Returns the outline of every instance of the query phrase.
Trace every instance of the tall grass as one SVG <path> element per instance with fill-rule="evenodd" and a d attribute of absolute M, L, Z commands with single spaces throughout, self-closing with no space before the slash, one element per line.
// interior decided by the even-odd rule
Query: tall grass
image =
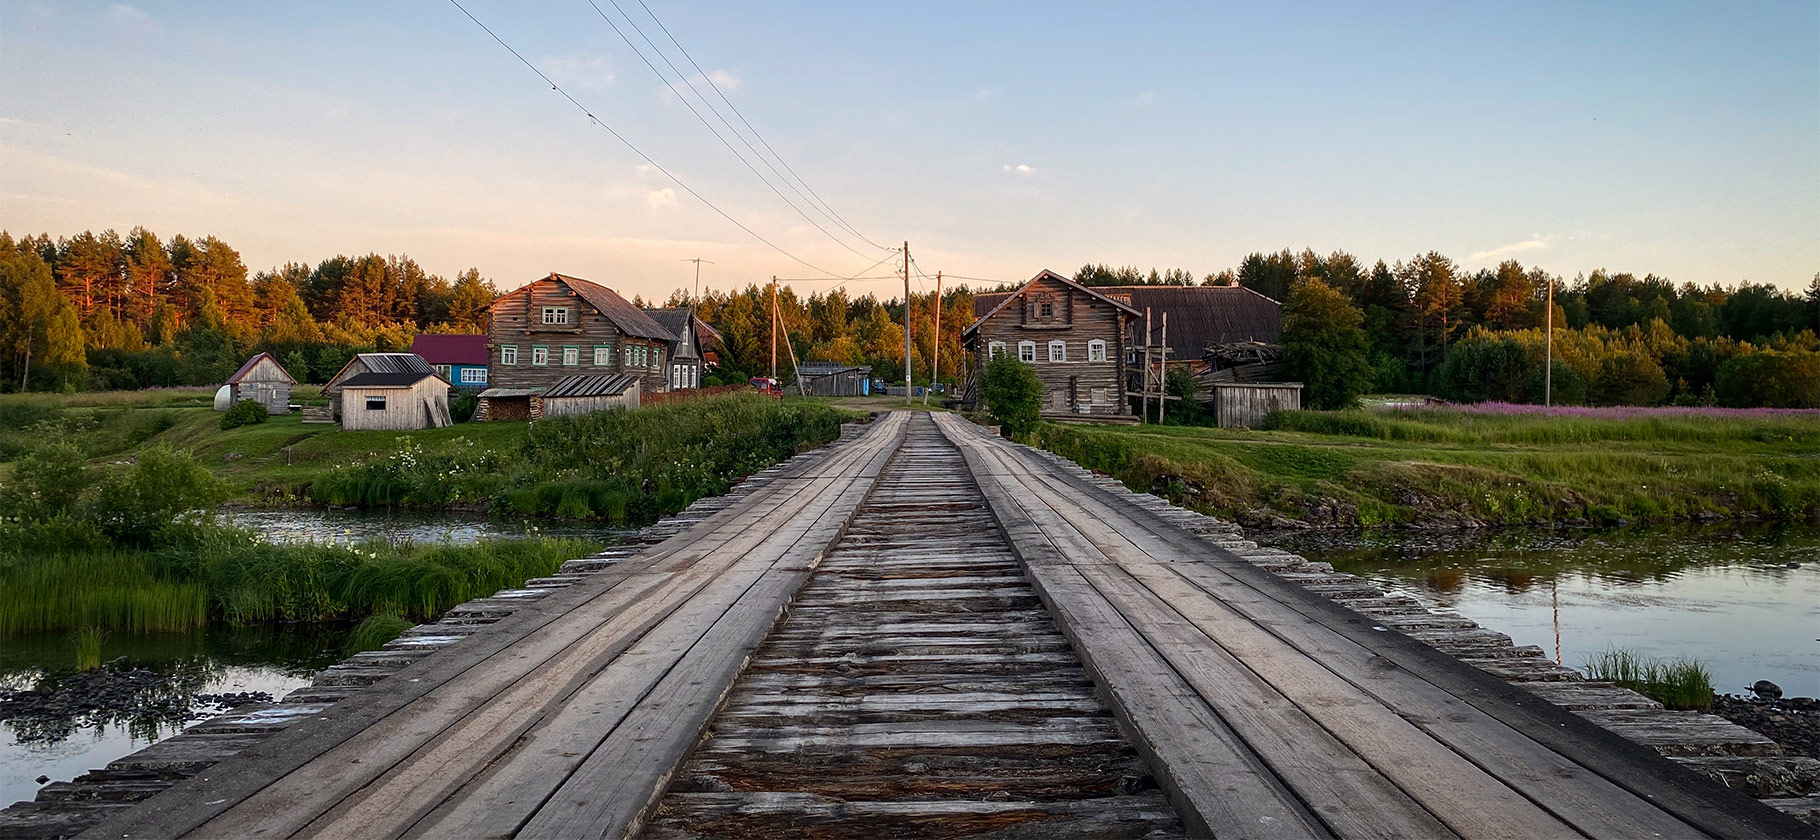
<path fill-rule="evenodd" d="M 151 557 L 139 552 L 113 551 L 74 556 L 58 555 L 0 558 L 0 638 L 26 633 L 75 632 L 92 627 L 137 633 L 193 630 L 205 626 L 209 613 L 209 593 L 200 583 L 168 579 L 156 573 Z"/>
<path fill-rule="evenodd" d="M 724 493 L 734 481 L 838 436 L 841 423 L 860 416 L 822 403 L 784 402 L 748 394 L 732 394 L 678 403 L 545 419 L 531 425 L 525 444 L 518 451 L 478 446 L 463 438 L 430 447 L 412 438 L 401 438 L 395 452 L 332 469 L 312 482 L 309 493 L 319 503 L 368 507 L 442 508 L 479 505 L 516 514 L 604 520 L 628 525 L 647 522 L 682 509 L 701 497 Z"/>
<path fill-rule="evenodd" d="M 99 669 L 101 664 L 101 645 L 104 634 L 100 628 L 91 626 L 78 630 L 74 637 L 76 649 L 76 669 L 83 671 L 94 671 Z"/>
<path fill-rule="evenodd" d="M 1267 416 L 1263 429 L 1381 440 L 1470 445 L 1599 443 L 1603 442 L 1725 444 L 1820 445 L 1820 412 L 1809 411 L 1681 409 L 1585 409 L 1545 411 L 1538 405 L 1535 411 L 1496 412 L 1480 406 L 1464 406 L 1386 410 L 1280 411 Z"/>
<path fill-rule="evenodd" d="M 277 621 L 340 621 L 387 613 L 424 622 L 458 604 L 555 572 L 564 561 L 597 551 L 599 546 L 583 540 L 539 537 L 490 541 L 467 546 L 311 545 L 268 545 L 230 531 L 193 547 L 138 551 L 123 550 L 76 555 L 37 554 L 0 559 L 0 637 L 42 632 L 79 632 L 89 628 L 135 633 L 189 631 L 215 620 L 243 624 Z"/>
<path fill-rule="evenodd" d="M 364 620 L 349 633 L 343 648 L 345 654 L 350 655 L 360 652 L 379 649 L 413 626 L 413 622 L 393 613 L 372 615 Z"/>
<path fill-rule="evenodd" d="M 1631 650 L 1614 648 L 1590 658 L 1582 669 L 1590 679 L 1611 682 L 1649 697 L 1672 709 L 1703 710 L 1710 708 L 1714 695 L 1710 670 L 1701 662 L 1693 658 L 1663 659 L 1644 655 Z"/>

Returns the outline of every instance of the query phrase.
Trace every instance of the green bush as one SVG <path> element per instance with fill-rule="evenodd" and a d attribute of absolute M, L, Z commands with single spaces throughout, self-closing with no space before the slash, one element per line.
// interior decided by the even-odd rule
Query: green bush
<path fill-rule="evenodd" d="M 1002 355 L 990 361 L 982 377 L 981 404 L 1011 438 L 1019 440 L 1026 439 L 1039 422 L 1043 395 L 1043 389 L 1034 367 L 1007 355 Z"/>
<path fill-rule="evenodd" d="M 226 430 L 252 424 L 265 423 L 269 416 L 269 411 L 263 404 L 249 400 L 244 400 L 236 403 L 225 412 L 220 421 L 220 429 Z"/>

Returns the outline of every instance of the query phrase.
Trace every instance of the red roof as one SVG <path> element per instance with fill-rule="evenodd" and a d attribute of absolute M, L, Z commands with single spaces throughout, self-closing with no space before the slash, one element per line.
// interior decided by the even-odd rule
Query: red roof
<path fill-rule="evenodd" d="M 270 359 L 278 372 L 293 384 L 297 384 L 295 378 L 280 364 L 276 358 L 265 352 L 260 352 L 247 361 L 232 375 L 228 378 L 227 384 L 237 384 L 246 376 L 264 359 Z"/>
<path fill-rule="evenodd" d="M 487 335 L 444 334 L 419 334 L 414 339 L 410 351 L 431 364 L 488 365 Z"/>

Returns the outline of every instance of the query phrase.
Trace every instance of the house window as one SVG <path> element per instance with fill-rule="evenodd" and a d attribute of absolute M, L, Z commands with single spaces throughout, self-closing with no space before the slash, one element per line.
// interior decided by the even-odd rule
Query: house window
<path fill-rule="evenodd" d="M 663 363 L 664 352 L 664 348 L 660 347 L 652 348 L 652 367 L 661 367 Z"/>
<path fill-rule="evenodd" d="M 989 348 L 988 359 L 995 359 L 1005 355 L 1007 352 L 1005 343 L 1000 341 L 994 341 L 989 343 Z"/>
<path fill-rule="evenodd" d="M 610 367 L 612 364 L 612 350 L 611 346 L 595 346 L 593 354 L 593 364 L 598 367 Z"/>
<path fill-rule="evenodd" d="M 488 380 L 488 372 L 486 368 L 478 367 L 463 367 L 460 372 L 459 376 L 461 384 L 486 384 Z"/>
<path fill-rule="evenodd" d="M 1048 358 L 1050 362 L 1067 362 L 1066 346 L 1064 341 L 1057 340 L 1049 342 L 1048 347 Z"/>
<path fill-rule="evenodd" d="M 445 380 L 450 378 L 451 370 L 450 365 L 444 364 L 438 364 L 433 366 L 433 367 L 437 374 L 444 378 Z"/>
<path fill-rule="evenodd" d="M 387 406 L 387 398 L 384 396 L 365 396 L 365 408 L 369 410 L 385 411 Z"/>
<path fill-rule="evenodd" d="M 562 351 L 562 364 L 566 366 L 574 366 L 579 364 L 579 347 L 564 347 Z"/>
<path fill-rule="evenodd" d="M 565 325 L 569 323 L 569 311 L 567 307 L 543 307 L 542 312 L 542 323 L 546 325 Z"/>
<path fill-rule="evenodd" d="M 531 364 L 537 366 L 543 366 L 548 364 L 549 352 L 547 347 L 543 346 L 534 346 L 532 349 L 532 355 Z"/>
<path fill-rule="evenodd" d="M 1097 405 L 1106 405 L 1110 404 L 1109 393 L 1109 389 L 1103 388 L 1091 388 L 1090 392 L 1092 404 Z"/>
<path fill-rule="evenodd" d="M 1105 341 L 1100 339 L 1095 339 L 1088 342 L 1087 351 L 1087 360 L 1090 362 L 1103 362 L 1107 360 L 1106 345 Z"/>
<path fill-rule="evenodd" d="M 1050 318 L 1054 316 L 1054 304 L 1049 302 L 1039 303 L 1038 310 L 1039 317 L 1044 318 Z"/>
<path fill-rule="evenodd" d="M 502 345 L 500 348 L 500 363 L 503 365 L 517 365 L 518 361 L 518 351 L 515 345 Z"/>
<path fill-rule="evenodd" d="M 1034 363 L 1036 359 L 1035 343 L 1032 341 L 1020 341 L 1018 344 L 1018 360 L 1028 363 Z"/>

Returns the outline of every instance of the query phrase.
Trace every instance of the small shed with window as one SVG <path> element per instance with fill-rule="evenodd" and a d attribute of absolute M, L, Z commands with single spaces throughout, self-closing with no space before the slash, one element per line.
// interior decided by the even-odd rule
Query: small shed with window
<path fill-rule="evenodd" d="M 348 379 L 368 373 L 437 375 L 433 367 L 421 357 L 413 353 L 382 352 L 358 354 L 340 369 L 323 387 L 323 396 L 328 400 L 333 421 L 343 422 L 343 403 L 340 395 Z M 446 388 L 447 380 L 438 378 Z"/>
<path fill-rule="evenodd" d="M 413 430 L 448 426 L 452 423 L 448 406 L 449 384 L 433 372 L 418 371 L 414 372 L 366 372 L 349 377 L 340 384 L 341 426 L 347 430 Z"/>
<path fill-rule="evenodd" d="M 269 353 L 261 352 L 244 363 L 227 381 L 222 390 L 226 391 L 226 400 L 217 399 L 217 410 L 224 410 L 243 401 L 255 401 L 265 406 L 269 414 L 284 414 L 289 412 L 291 390 L 297 383 L 293 376 Z"/>

